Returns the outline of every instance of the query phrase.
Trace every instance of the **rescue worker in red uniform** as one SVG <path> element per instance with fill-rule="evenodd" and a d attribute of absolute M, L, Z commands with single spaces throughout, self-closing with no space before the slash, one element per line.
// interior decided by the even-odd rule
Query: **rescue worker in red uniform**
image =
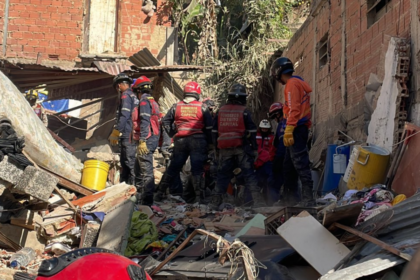
<path fill-rule="evenodd" d="M 258 181 L 259 188 L 262 190 L 265 195 L 267 204 L 271 205 L 278 200 L 272 201 L 271 190 L 274 186 L 269 184 L 272 177 L 272 161 L 270 153 L 273 147 L 274 135 L 271 130 L 271 125 L 269 121 L 263 118 L 259 125 L 259 129 L 257 133 L 256 139 L 258 147 L 258 156 L 254 164 Z"/>
<path fill-rule="evenodd" d="M 211 145 L 211 137 L 212 119 L 209 111 L 206 105 L 199 101 L 201 93 L 201 87 L 195 82 L 188 82 L 184 88 L 184 99 L 173 106 L 168 112 L 163 120 L 163 127 L 168 133 L 170 137 L 174 137 L 174 146 L 169 165 L 160 182 L 155 198 L 156 202 L 162 200 L 168 188 L 171 195 L 177 195 L 172 188 L 177 177 L 189 157 L 191 162 L 192 185 L 201 203 L 205 202 L 204 164 L 207 159 L 207 153 L 209 145 Z M 173 125 L 173 124 L 175 124 L 175 131 Z"/>
<path fill-rule="evenodd" d="M 307 144 L 311 122 L 310 94 L 312 91 L 311 87 L 299 76 L 293 76 L 294 68 L 293 64 L 287 57 L 280 57 L 274 61 L 271 67 L 271 73 L 274 78 L 284 86 L 284 95 L 285 103 L 283 109 L 285 120 L 285 127 L 283 139 L 284 145 L 287 147 L 283 166 L 285 179 L 284 186 L 285 190 L 289 190 L 289 198 L 285 198 L 290 204 L 294 203 L 295 198 L 292 194 L 298 189 L 298 178 L 302 184 L 302 200 L 299 205 L 308 206 L 314 206 L 315 202 L 313 196 L 313 183 L 310 168 L 310 164 Z"/>
<path fill-rule="evenodd" d="M 247 95 L 245 86 L 236 84 L 231 87 L 228 97 L 227 104 L 221 107 L 217 112 L 212 130 L 214 143 L 217 143 L 218 156 L 219 160 L 216 186 L 214 192 L 210 206 L 213 210 L 217 210 L 223 201 L 222 195 L 226 194 L 234 169 L 239 167 L 245 180 L 245 190 L 251 192 L 252 198 L 254 203 L 254 207 L 262 207 L 266 206 L 262 195 L 258 186 L 258 181 L 254 171 L 254 163 L 258 149 L 256 141 L 257 128 L 252 119 L 250 111 L 245 107 Z"/>
<path fill-rule="evenodd" d="M 113 78 L 113 86 L 119 94 L 119 102 L 116 119 L 116 123 L 112 132 L 108 139 L 113 147 L 119 143 L 121 155 L 120 156 L 120 160 L 122 171 L 120 177 L 120 182 L 125 182 L 128 184 L 134 185 L 135 176 L 134 169 L 136 158 L 136 150 L 137 146 L 132 137 L 132 131 L 133 127 L 132 114 L 133 110 L 138 106 L 139 102 L 137 98 L 130 87 L 133 82 L 132 78 L 122 72 Z"/>
<path fill-rule="evenodd" d="M 159 118 L 160 116 L 159 106 L 152 96 L 152 82 L 146 77 L 141 75 L 132 86 L 132 90 L 136 93 L 139 99 L 139 106 L 134 110 L 132 115 L 133 123 L 133 138 L 137 145 L 137 150 L 135 168 L 135 183 L 138 193 L 142 193 L 141 204 L 149 206 L 153 204 L 153 196 L 155 188 L 153 168 L 153 154 L 159 144 L 160 130 Z"/>

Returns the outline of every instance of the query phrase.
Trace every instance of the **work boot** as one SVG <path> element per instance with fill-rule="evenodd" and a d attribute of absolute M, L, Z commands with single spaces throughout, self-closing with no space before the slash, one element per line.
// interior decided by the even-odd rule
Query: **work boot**
<path fill-rule="evenodd" d="M 207 204 L 209 201 L 209 199 L 206 199 L 206 191 L 204 178 L 200 175 L 196 176 L 192 176 L 192 181 L 196 196 L 196 201 L 197 199 L 200 204 Z"/>
<path fill-rule="evenodd" d="M 306 187 L 302 186 L 302 201 L 301 201 L 295 206 L 304 207 L 314 207 L 316 206 L 316 202 L 314 198 L 312 188 L 310 187 Z"/>
<path fill-rule="evenodd" d="M 157 188 L 157 192 L 154 195 L 154 201 L 158 202 L 162 201 L 166 194 L 168 187 L 169 189 L 170 184 L 172 181 L 172 176 L 169 175 L 165 172 Z"/>
<path fill-rule="evenodd" d="M 215 211 L 219 211 L 219 206 L 222 204 L 223 200 L 221 195 L 216 195 L 218 194 L 211 196 L 211 201 L 208 205 L 209 209 Z"/>
<path fill-rule="evenodd" d="M 262 194 L 259 192 L 254 192 L 256 191 L 252 192 L 252 197 L 254 202 L 253 207 L 254 208 L 268 207 L 267 206 L 267 205 Z"/>

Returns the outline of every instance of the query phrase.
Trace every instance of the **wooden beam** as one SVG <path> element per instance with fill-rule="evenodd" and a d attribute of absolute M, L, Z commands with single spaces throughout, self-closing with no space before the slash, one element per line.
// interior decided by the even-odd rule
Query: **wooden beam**
<path fill-rule="evenodd" d="M 398 249 L 380 240 L 362 232 L 347 226 L 338 223 L 334 223 L 335 226 L 355 235 L 361 237 L 361 238 L 370 242 L 394 254 L 408 261 L 411 261 L 412 256 L 406 253 L 404 253 Z"/>
<path fill-rule="evenodd" d="M 39 167 L 43 170 L 57 177 L 59 180 L 58 184 L 61 186 L 73 191 L 77 193 L 85 195 L 85 196 L 90 195 L 96 192 L 96 191 L 87 188 L 79 184 L 69 180 L 60 175 L 53 172 L 45 168 L 41 167 Z"/>

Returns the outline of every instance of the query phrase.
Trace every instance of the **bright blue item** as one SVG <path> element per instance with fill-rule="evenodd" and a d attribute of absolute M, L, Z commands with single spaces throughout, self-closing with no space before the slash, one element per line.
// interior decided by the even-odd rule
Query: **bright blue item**
<path fill-rule="evenodd" d="M 43 101 L 42 106 L 46 109 L 51 110 L 57 112 L 61 112 L 65 110 L 69 109 L 69 101 L 68 99 L 56 100 L 52 101 L 48 101 L 48 96 L 40 93 L 38 93 L 38 96 L 39 100 Z"/>

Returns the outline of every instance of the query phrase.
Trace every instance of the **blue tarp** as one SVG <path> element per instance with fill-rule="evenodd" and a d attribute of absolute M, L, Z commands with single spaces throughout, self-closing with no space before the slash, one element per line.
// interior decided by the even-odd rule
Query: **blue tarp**
<path fill-rule="evenodd" d="M 67 99 L 50 101 L 46 101 L 48 97 L 49 96 L 39 93 L 38 94 L 38 98 L 43 101 L 42 106 L 46 109 L 54 111 L 59 112 L 69 109 L 69 100 Z"/>

